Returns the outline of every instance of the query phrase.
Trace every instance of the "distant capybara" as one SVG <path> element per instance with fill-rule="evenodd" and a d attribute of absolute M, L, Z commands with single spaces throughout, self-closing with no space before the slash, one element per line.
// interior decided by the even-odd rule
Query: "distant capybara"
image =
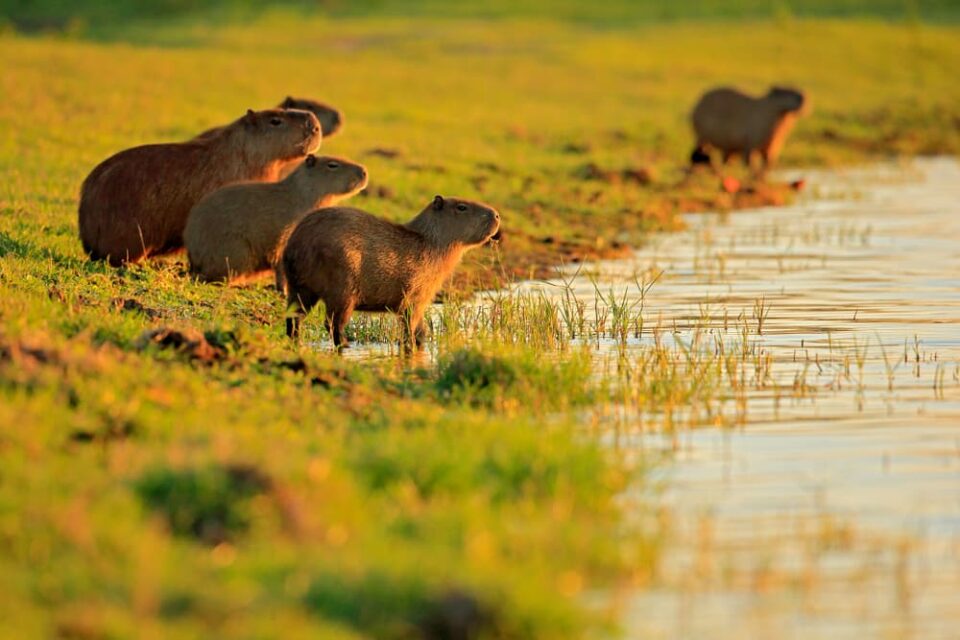
<path fill-rule="evenodd" d="M 749 167 L 754 152 L 759 152 L 765 170 L 775 162 L 787 136 L 805 105 L 805 98 L 802 93 L 793 89 L 772 87 L 765 97 L 757 98 L 748 96 L 737 90 L 729 88 L 717 88 L 705 93 L 694 108 L 691 118 L 697 141 L 691 157 L 691 164 L 710 163 L 709 149 L 716 149 L 722 152 L 725 163 L 734 155 L 741 154 Z"/>
<path fill-rule="evenodd" d="M 286 329 L 289 337 L 298 337 L 302 318 L 321 300 L 325 302 L 327 323 L 336 347 L 346 345 L 344 329 L 353 311 L 390 311 L 400 314 L 405 341 L 421 344 L 423 337 L 423 320 L 426 309 L 467 250 L 500 237 L 500 214 L 490 206 L 465 200 L 436 196 L 432 203 L 407 224 L 394 224 L 357 209 L 329 208 L 310 213 L 294 229 L 283 254 L 283 266 L 286 278 L 288 309 L 294 315 L 287 318 Z"/>
<path fill-rule="evenodd" d="M 329 138 L 341 129 L 343 122 L 343 117 L 340 111 L 330 105 L 304 98 L 295 98 L 287 96 L 276 108 L 281 109 L 292 109 L 308 111 L 314 114 L 320 122 L 323 138 Z M 224 128 L 223 126 L 210 129 L 198 135 L 195 139 L 206 138 Z"/>
<path fill-rule="evenodd" d="M 252 111 L 208 138 L 179 143 L 145 145 L 119 152 L 96 167 L 82 184 L 79 208 L 79 230 L 84 249 L 92 259 L 107 260 L 115 266 L 147 257 L 176 251 L 184 246 L 182 236 L 190 210 L 204 196 L 228 184 L 243 181 L 275 181 L 284 164 L 315 151 L 322 139 L 318 119 L 306 111 L 273 109 L 259 112 Z"/>
<path fill-rule="evenodd" d="M 309 212 L 320 207 L 327 207 L 362 190 L 368 181 L 365 167 L 342 159 L 309 155 L 289 177 L 277 183 L 243 183 L 227 186 L 204 197 L 191 211 L 184 234 L 191 272 L 204 281 L 239 281 L 277 268 L 285 241 L 298 221 Z"/>

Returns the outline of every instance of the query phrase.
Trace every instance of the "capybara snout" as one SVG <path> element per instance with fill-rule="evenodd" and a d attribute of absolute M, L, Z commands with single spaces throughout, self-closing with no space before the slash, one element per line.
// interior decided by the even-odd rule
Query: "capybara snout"
<path fill-rule="evenodd" d="M 305 170 L 324 174 L 331 183 L 339 184 L 341 192 L 356 192 L 365 188 L 368 182 L 368 171 L 364 166 L 332 157 L 319 158 L 309 155 L 305 163 Z"/>
<path fill-rule="evenodd" d="M 288 128 L 295 133 L 299 132 L 302 137 L 302 143 L 301 150 L 304 155 L 315 152 L 322 144 L 322 129 L 319 121 L 315 115 L 309 111 L 293 109 L 273 109 L 261 113 L 270 115 L 261 118 L 255 125 L 264 128 L 268 127 L 277 128 Z M 248 116 L 257 113 L 249 110 Z M 262 123 L 266 121 L 266 126 Z"/>
<path fill-rule="evenodd" d="M 308 99 L 300 98 L 296 98 L 288 96 L 280 103 L 280 108 L 302 110 L 311 112 L 316 116 L 320 124 L 324 138 L 330 137 L 341 129 L 343 122 L 343 116 L 337 109 L 327 104 Z"/>
<path fill-rule="evenodd" d="M 289 145 L 297 149 L 297 156 L 301 157 L 314 152 L 320 147 L 323 139 L 321 127 L 318 119 L 312 112 L 300 110 L 271 109 L 258 112 L 249 109 L 242 120 L 244 127 L 255 136 L 261 138 L 280 137 L 287 140 Z"/>
<path fill-rule="evenodd" d="M 445 243 L 455 243 L 458 237 L 462 243 L 468 245 L 485 244 L 500 232 L 500 213 L 486 204 L 460 199 L 446 198 L 436 195 L 431 206 L 434 212 L 434 230 L 437 234 L 438 241 Z"/>
<path fill-rule="evenodd" d="M 784 112 L 802 112 L 806 110 L 808 105 L 804 94 L 796 89 L 785 87 L 773 86 L 768 93 L 768 98 L 776 102 L 782 106 Z"/>

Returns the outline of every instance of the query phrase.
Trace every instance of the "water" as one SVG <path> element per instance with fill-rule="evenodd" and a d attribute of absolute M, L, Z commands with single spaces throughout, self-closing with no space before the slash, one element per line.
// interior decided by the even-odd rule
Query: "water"
<path fill-rule="evenodd" d="M 646 299 L 647 314 L 682 340 L 699 326 L 721 333 L 734 317 L 756 325 L 758 299 L 766 310 L 762 333 L 754 338 L 772 363 L 770 385 L 749 391 L 747 408 L 737 429 L 698 428 L 664 434 L 648 431 L 618 439 L 621 446 L 668 452 L 656 476 L 665 489 L 658 497 L 658 523 L 668 531 L 662 565 L 649 582 L 626 597 L 624 623 L 631 638 L 667 638 L 960 638 L 960 163 L 942 158 L 872 169 L 807 175 L 811 193 L 794 207 L 689 217 L 689 231 L 663 236 L 628 262 L 599 264 L 594 275 L 603 283 L 631 292 L 633 274 L 664 271 Z M 579 296 L 593 297 L 594 286 L 581 276 L 572 285 Z M 781 391 L 801 376 L 809 392 L 784 395 Z"/>

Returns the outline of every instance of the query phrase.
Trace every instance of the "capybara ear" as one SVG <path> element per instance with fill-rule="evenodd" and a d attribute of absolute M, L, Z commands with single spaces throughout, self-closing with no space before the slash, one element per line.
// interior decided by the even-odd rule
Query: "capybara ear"
<path fill-rule="evenodd" d="M 437 211 L 442 210 L 444 206 L 444 200 L 442 196 L 436 195 L 433 201 L 433 209 Z"/>
<path fill-rule="evenodd" d="M 290 108 L 294 105 L 294 100 L 291 96 L 287 96 L 285 100 L 283 102 L 283 108 Z"/>
<path fill-rule="evenodd" d="M 250 125 L 254 124 L 256 119 L 255 113 L 252 109 L 248 109 L 245 115 L 244 120 L 245 124 Z"/>
<path fill-rule="evenodd" d="M 317 159 L 315 155 L 311 154 L 306 157 L 306 158 L 305 162 L 307 167 L 313 167 L 316 165 Z"/>

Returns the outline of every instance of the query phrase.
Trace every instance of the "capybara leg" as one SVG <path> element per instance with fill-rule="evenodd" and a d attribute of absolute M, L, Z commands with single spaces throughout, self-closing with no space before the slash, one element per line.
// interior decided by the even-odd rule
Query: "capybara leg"
<path fill-rule="evenodd" d="M 343 304 L 328 304 L 326 320 L 330 332 L 335 346 L 339 349 L 349 346 L 348 340 L 345 335 L 345 328 L 353 311 L 353 305 L 348 303 Z"/>
<path fill-rule="evenodd" d="M 761 153 L 762 163 L 761 175 L 765 175 L 775 164 L 775 159 L 769 151 L 770 150 L 765 150 Z"/>
<path fill-rule="evenodd" d="M 405 350 L 414 347 L 418 349 L 423 345 L 426 333 L 424 323 L 424 317 L 426 309 L 426 304 L 407 309 L 400 312 L 399 319 L 402 334 L 401 344 Z"/>
<path fill-rule="evenodd" d="M 414 343 L 417 349 L 422 349 L 424 345 L 426 337 L 426 330 L 422 319 L 420 323 L 413 331 Z"/>
<path fill-rule="evenodd" d="M 690 162 L 691 166 L 704 165 L 711 165 L 711 157 L 703 145 L 699 144 L 691 151 Z"/>
<path fill-rule="evenodd" d="M 754 177 L 761 180 L 765 174 L 765 166 L 766 162 L 762 151 L 752 150 L 745 156 L 745 164 Z"/>
<path fill-rule="evenodd" d="M 287 336 L 293 339 L 299 340 L 301 325 L 303 320 L 312 308 L 317 304 L 318 298 L 315 294 L 303 292 L 292 292 L 288 297 L 288 304 L 286 322 L 286 330 Z"/>
<path fill-rule="evenodd" d="M 287 294 L 286 285 L 286 279 L 282 261 L 279 261 L 274 268 L 276 289 L 283 294 Z"/>

